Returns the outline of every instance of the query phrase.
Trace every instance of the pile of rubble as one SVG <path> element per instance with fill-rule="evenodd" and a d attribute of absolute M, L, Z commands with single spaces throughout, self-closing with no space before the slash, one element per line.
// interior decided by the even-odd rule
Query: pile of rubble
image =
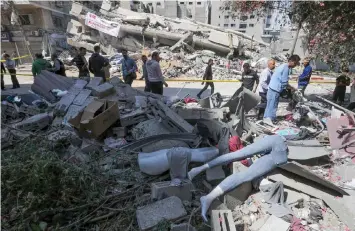
<path fill-rule="evenodd" d="M 208 211 L 211 230 L 355 230 L 354 210 L 355 200 L 354 127 L 355 121 L 353 113 L 322 98 L 320 102 L 307 101 L 298 95 L 294 95 L 293 110 L 285 110 L 282 103 L 278 115 L 281 119 L 274 127 L 256 120 L 252 115 L 253 109 L 260 101 L 259 96 L 244 88 L 238 89 L 232 97 L 228 98 L 216 93 L 210 97 L 198 101 L 188 96 L 184 98 L 169 97 L 143 92 L 121 82 L 119 78 L 111 78 L 109 82 L 102 83 L 102 78 L 93 78 L 88 82 L 82 79 L 74 80 L 43 71 L 32 86 L 33 94 L 9 97 L 2 102 L 2 130 L 3 172 L 9 179 L 2 183 L 4 197 L 3 222 L 5 228 L 39 227 L 40 231 L 49 228 L 95 228 L 121 230 L 208 230 L 207 226 L 199 215 L 200 197 L 209 192 L 229 175 L 244 172 L 258 157 L 237 161 L 209 169 L 191 182 L 188 176 L 189 169 L 199 163 L 205 163 L 216 157 L 240 150 L 253 143 L 266 134 L 277 134 L 286 138 L 289 150 L 288 162 L 259 179 L 244 183 L 215 200 Z M 15 183 L 24 176 L 30 180 L 25 184 Z M 57 174 L 61 183 L 54 179 Z M 62 187 L 58 192 L 58 183 Z"/>
<path fill-rule="evenodd" d="M 74 2 L 70 14 L 74 17 L 68 24 L 67 30 L 68 36 L 68 43 L 74 47 L 84 47 L 89 51 L 93 52 L 94 45 L 100 42 L 102 52 L 111 57 L 112 73 L 119 71 L 119 66 L 122 56 L 117 52 L 123 49 L 133 52 L 133 59 L 139 59 L 142 53 L 148 55 L 154 50 L 159 50 L 163 61 L 161 65 L 165 72 L 165 77 L 195 77 L 203 75 L 203 70 L 210 58 L 217 60 L 214 73 L 215 78 L 231 78 L 241 74 L 242 63 L 248 59 L 254 60 L 253 64 L 258 67 L 263 68 L 266 64 L 262 58 L 269 55 L 269 44 L 256 40 L 245 34 L 232 30 L 225 29 L 186 19 L 173 19 L 153 14 L 135 12 L 121 8 L 112 9 L 104 1 L 100 12 L 88 8 L 79 2 Z M 286 57 L 280 56 L 276 59 L 283 59 Z"/>

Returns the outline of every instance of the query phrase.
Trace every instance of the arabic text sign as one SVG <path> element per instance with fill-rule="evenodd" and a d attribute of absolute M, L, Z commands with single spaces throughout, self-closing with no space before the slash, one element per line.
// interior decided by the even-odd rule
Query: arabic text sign
<path fill-rule="evenodd" d="M 100 31 L 107 34 L 117 37 L 120 29 L 120 25 L 118 23 L 102 19 L 96 15 L 91 13 L 87 13 L 85 23 L 88 26 L 92 28 Z"/>

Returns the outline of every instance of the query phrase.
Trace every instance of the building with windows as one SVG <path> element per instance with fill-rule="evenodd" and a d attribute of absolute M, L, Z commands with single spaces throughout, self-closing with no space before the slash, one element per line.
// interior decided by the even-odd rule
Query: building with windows
<path fill-rule="evenodd" d="M 23 33 L 24 32 L 27 38 L 29 45 L 34 53 L 40 53 L 44 50 L 47 55 L 57 50 L 61 50 L 67 48 L 65 32 L 69 20 L 70 22 L 69 12 L 71 8 L 71 1 L 41 1 L 19 0 L 14 0 L 14 10 L 10 4 L 4 1 L 1 2 L 1 43 L 2 51 L 6 51 L 11 55 L 15 50 L 20 56 L 30 54 L 26 44 Z M 30 57 L 20 60 L 23 62 L 30 62 L 31 58 Z"/>

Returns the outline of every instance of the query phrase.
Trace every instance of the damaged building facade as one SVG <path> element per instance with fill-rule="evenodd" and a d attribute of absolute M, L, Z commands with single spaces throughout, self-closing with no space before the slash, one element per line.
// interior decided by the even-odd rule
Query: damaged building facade
<path fill-rule="evenodd" d="M 17 1 L 2 1 L 1 6 L 1 43 L 2 51 L 7 51 L 10 55 L 15 51 L 21 56 L 30 55 L 29 46 L 32 50 L 33 54 L 45 52 L 48 55 L 53 52 L 69 49 L 66 39 L 65 33 L 69 19 L 69 13 L 71 6 L 71 1 L 37 1 L 21 0 Z M 23 63 L 28 62 L 33 62 L 30 56 L 20 59 Z M 27 38 L 27 42 L 25 40 L 23 33 L 24 32 Z M 13 8 L 9 3 L 9 2 L 13 3 Z M 25 44 L 28 42 L 28 46 Z"/>

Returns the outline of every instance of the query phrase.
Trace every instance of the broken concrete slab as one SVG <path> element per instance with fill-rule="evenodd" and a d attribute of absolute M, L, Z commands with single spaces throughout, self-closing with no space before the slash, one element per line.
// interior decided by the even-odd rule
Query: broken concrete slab
<path fill-rule="evenodd" d="M 183 223 L 181 224 L 172 224 L 170 228 L 170 231 L 197 231 L 193 226 L 187 223 Z"/>
<path fill-rule="evenodd" d="M 70 88 L 74 88 L 81 89 L 81 90 L 85 88 L 85 87 L 88 83 L 87 81 L 80 79 L 79 79 L 75 81 L 75 84 Z"/>
<path fill-rule="evenodd" d="M 55 108 L 55 114 L 60 116 L 64 116 L 66 113 L 68 109 L 73 102 L 76 97 L 76 95 L 75 94 L 71 94 L 67 93 L 67 94 L 63 96 L 57 104 Z"/>
<path fill-rule="evenodd" d="M 137 209 L 136 214 L 138 225 L 141 230 L 148 230 L 152 228 L 160 222 L 164 220 L 172 221 L 184 216 L 188 214 L 186 211 L 181 200 L 177 196 L 173 196 L 167 198 Z"/>
<path fill-rule="evenodd" d="M 80 106 L 84 104 L 86 100 L 90 95 L 91 94 L 91 90 L 87 89 L 84 89 L 80 91 L 78 95 L 77 95 L 73 101 L 73 104 L 76 105 Z"/>
<path fill-rule="evenodd" d="M 193 129 L 193 126 L 188 123 L 178 115 L 166 105 L 161 101 L 150 98 L 149 99 L 150 103 L 153 105 L 158 112 L 158 114 L 162 117 L 164 125 L 166 126 L 166 128 L 172 132 L 183 132 L 192 133 Z"/>
<path fill-rule="evenodd" d="M 212 210 L 211 217 L 211 229 L 214 231 L 222 231 L 227 230 L 232 231 L 236 231 L 236 229 L 234 221 L 231 210 Z"/>
<path fill-rule="evenodd" d="M 124 138 L 127 134 L 127 128 L 125 127 L 113 127 L 112 130 L 113 134 L 118 138 Z"/>
<path fill-rule="evenodd" d="M 139 140 L 144 138 L 148 138 L 155 135 L 169 134 L 170 133 L 159 120 L 155 119 L 151 119 L 140 123 L 133 128 L 132 131 L 132 135 L 134 139 Z M 185 142 L 176 140 L 160 140 L 157 142 L 155 142 L 143 147 L 142 150 L 147 153 L 156 151 L 164 149 L 169 149 L 175 147 L 188 147 L 188 146 Z"/>
<path fill-rule="evenodd" d="M 87 89 L 91 89 L 91 90 L 96 87 L 100 85 L 103 81 L 104 80 L 100 77 L 94 77 L 93 79 L 92 77 L 90 81 L 86 86 Z"/>
<path fill-rule="evenodd" d="M 47 113 L 42 113 L 28 118 L 14 125 L 17 129 L 28 131 L 37 131 L 42 129 L 46 127 L 50 124 L 52 120 L 52 116 L 51 116 Z"/>
<path fill-rule="evenodd" d="M 268 177 L 270 180 L 275 182 L 280 181 L 286 186 L 307 194 L 314 197 L 322 200 L 334 211 L 341 221 L 345 224 L 351 229 L 355 229 L 355 219 L 354 221 L 355 214 L 350 210 L 346 207 L 346 203 L 344 199 L 335 197 L 334 192 L 328 189 L 321 185 L 313 184 L 315 183 L 304 178 L 298 176 L 292 173 L 286 172 L 283 170 L 274 170 Z M 345 200 L 348 196 L 344 196 Z"/>
<path fill-rule="evenodd" d="M 97 97 L 101 99 L 114 93 L 115 91 L 114 86 L 111 84 L 107 82 L 105 83 L 95 87 L 92 87 L 92 95 Z"/>
<path fill-rule="evenodd" d="M 286 231 L 289 229 L 290 225 L 291 224 L 273 215 L 271 215 L 264 225 L 261 227 L 260 231 Z"/>
<path fill-rule="evenodd" d="M 227 47 L 234 48 L 238 48 L 239 44 L 239 40 L 237 36 L 230 33 L 220 32 L 222 31 L 211 30 L 208 40 L 215 43 L 223 45 Z"/>
<path fill-rule="evenodd" d="M 131 111 L 133 112 L 126 113 L 124 114 L 120 113 L 120 122 L 121 126 L 125 127 L 137 124 L 144 121 L 148 119 L 147 114 L 146 116 L 146 111 L 140 108 L 138 109 Z"/>
<path fill-rule="evenodd" d="M 225 179 L 226 176 L 222 167 L 223 166 L 215 166 L 217 167 L 210 168 L 206 170 L 206 180 L 209 182 L 214 182 L 219 181 Z"/>
<path fill-rule="evenodd" d="M 80 150 L 81 148 L 81 151 L 87 154 L 94 153 L 92 152 L 97 152 L 101 150 L 101 147 L 95 140 L 89 139 L 84 138 L 82 141 L 82 144 Z"/>
<path fill-rule="evenodd" d="M 265 217 L 260 218 L 249 227 L 250 231 L 259 231 L 261 228 L 266 222 L 269 218 L 270 216 L 268 215 L 263 216 Z"/>
<path fill-rule="evenodd" d="M 202 119 L 213 120 L 224 120 L 228 119 L 226 117 L 229 112 L 229 108 L 225 107 L 226 108 L 215 108 L 211 109 L 205 108 L 182 108 L 179 107 L 174 109 L 175 112 L 184 119 L 187 120 L 198 120 Z"/>
<path fill-rule="evenodd" d="M 288 143 L 289 153 L 288 158 L 294 160 L 305 160 L 323 157 L 328 155 L 330 154 L 321 144 L 318 140 L 314 139 L 310 140 L 290 141 Z"/>
<path fill-rule="evenodd" d="M 348 193 L 342 189 L 331 182 L 324 179 L 313 173 L 300 164 L 294 161 L 290 162 L 289 162 L 286 164 L 279 167 L 287 171 L 295 174 L 305 178 L 314 182 L 318 184 L 320 184 L 343 195 L 348 195 Z"/>
<path fill-rule="evenodd" d="M 71 126 L 68 122 L 68 121 L 76 116 L 83 108 L 82 106 L 74 105 L 70 105 L 70 106 L 62 121 L 62 124 L 67 126 Z"/>
<path fill-rule="evenodd" d="M 183 201 L 191 201 L 192 197 L 192 193 L 193 187 L 192 183 L 190 181 L 184 182 L 183 181 L 181 185 L 175 186 L 176 185 L 171 185 L 171 181 L 167 181 L 163 182 L 155 182 L 151 184 L 151 198 L 154 199 L 159 200 L 172 196 L 176 196 L 182 200 Z"/>

